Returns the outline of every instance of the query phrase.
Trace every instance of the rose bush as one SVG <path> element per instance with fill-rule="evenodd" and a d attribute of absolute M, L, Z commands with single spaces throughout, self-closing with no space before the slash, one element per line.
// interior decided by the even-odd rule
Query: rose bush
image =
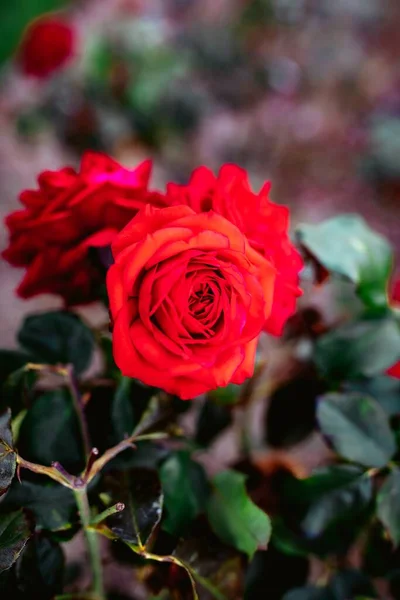
<path fill-rule="evenodd" d="M 299 285 L 299 273 L 303 265 L 302 258 L 288 238 L 289 212 L 287 207 L 274 204 L 269 200 L 270 182 L 265 183 L 260 192 L 256 195 L 250 188 L 246 171 L 236 165 L 224 164 L 216 177 L 207 167 L 200 167 L 194 170 L 188 185 L 167 184 L 167 201 L 172 204 L 186 204 L 197 212 L 212 210 L 222 215 L 236 225 L 248 239 L 252 247 L 273 264 L 276 269 L 276 278 L 271 312 L 265 323 L 265 331 L 274 335 L 281 335 L 286 321 L 295 311 L 297 298 L 302 294 Z"/>
<path fill-rule="evenodd" d="M 72 25 L 57 15 L 46 15 L 33 21 L 27 28 L 21 41 L 18 53 L 18 60 L 22 69 L 25 74 L 39 78 L 45 78 L 65 65 L 74 54 L 76 42 L 76 35 Z"/>
<path fill-rule="evenodd" d="M 162 209 L 146 206 L 118 235 L 112 245 L 115 262 L 108 271 L 107 283 L 113 327 L 113 344 L 115 361 L 124 375 L 137 378 L 149 385 L 159 387 L 184 399 L 188 399 L 215 388 L 232 383 L 240 384 L 253 373 L 257 339 L 272 310 L 276 270 L 272 263 L 251 247 L 246 238 L 234 224 L 212 211 L 197 213 L 189 207 L 181 205 Z"/>
<path fill-rule="evenodd" d="M 397 377 L 400 354 L 397 301 L 398 287 L 388 295 L 392 266 L 391 246 L 356 215 L 343 215 L 313 226 L 301 225 L 296 234 L 319 288 L 321 268 L 333 286 L 344 279 L 364 308 L 345 303 L 335 324 L 311 304 L 291 323 L 289 341 L 272 369 L 265 368 L 267 355 L 253 377 L 257 342 L 262 329 L 279 334 L 300 293 L 297 280 L 302 261 L 288 238 L 288 211 L 269 202 L 268 183 L 258 195 L 250 190 L 244 170 L 226 164 L 216 178 L 205 167 L 196 170 L 188 186 L 168 185 L 165 194 L 147 191 L 151 164 L 147 161 L 131 172 L 102 154 L 87 153 L 78 173 L 69 168 L 40 174 L 39 190 L 22 192 L 21 199 L 26 208 L 7 217 L 11 238 L 5 257 L 28 270 L 18 290 L 25 297 L 46 291 L 60 294 L 68 305 L 103 298 L 100 288 L 106 277 L 111 320 L 95 326 L 72 310 L 54 310 L 26 316 L 17 335 L 18 348 L 1 350 L 0 371 L 0 587 L 8 598 L 30 598 L 26 575 L 41 598 L 64 597 L 64 556 L 58 540 L 69 540 L 80 528 L 85 530 L 93 575 L 89 595 L 103 600 L 112 592 L 107 575 L 103 580 L 103 561 L 96 535 L 123 542 L 148 563 L 143 581 L 152 597 L 165 587 L 174 595 L 203 599 L 203 588 L 216 590 L 215 597 L 253 598 L 253 590 L 266 589 L 276 559 L 285 568 L 290 552 L 301 553 L 302 573 L 295 581 L 286 578 L 275 597 L 288 599 L 300 591 L 330 594 L 340 577 L 349 582 L 348 571 L 334 573 L 319 588 L 308 584 L 308 557 L 330 560 L 348 558 L 372 524 L 378 537 L 372 551 L 386 544 L 384 577 L 393 578 L 391 543 L 400 543 L 397 503 L 400 488 L 398 403 L 400 382 L 384 376 L 388 373 Z M 288 461 L 283 448 L 296 452 L 297 444 L 312 440 L 316 433 L 327 452 L 315 460 L 324 467 L 312 473 Z M 226 433 L 237 438 L 237 461 L 224 456 L 225 470 L 213 464 L 213 446 Z M 359 549 L 365 565 L 354 577 L 367 583 L 356 592 L 377 597 L 369 580 L 377 575 L 368 565 L 370 541 Z M 189 406 L 176 398 L 189 399 L 205 394 L 190 416 L 190 430 L 182 415 Z M 103 255 L 102 246 L 112 250 L 115 262 L 101 265 L 93 254 Z M 252 419 L 256 402 L 262 408 L 259 438 Z M 309 349 L 307 360 L 299 356 L 298 348 L 305 340 Z M 87 369 L 101 355 L 98 372 Z M 206 562 L 209 579 L 198 575 Z M 354 597 L 353 588 L 345 589 L 346 598 Z"/>
<path fill-rule="evenodd" d="M 145 161 L 132 171 L 124 168 L 111 158 L 100 153 L 88 152 L 83 156 L 79 172 L 69 167 L 56 171 L 45 171 L 38 177 L 39 189 L 22 191 L 20 201 L 26 207 L 9 215 L 5 220 L 10 233 L 10 242 L 2 256 L 14 266 L 25 267 L 26 273 L 16 292 L 24 299 L 43 293 L 59 294 L 67 305 L 83 304 L 99 299 L 99 285 L 104 281 L 104 274 L 89 257 L 90 248 L 108 246 L 115 236 L 148 200 L 162 206 L 162 197 L 155 193 L 149 193 L 147 189 L 151 168 L 151 161 Z"/>

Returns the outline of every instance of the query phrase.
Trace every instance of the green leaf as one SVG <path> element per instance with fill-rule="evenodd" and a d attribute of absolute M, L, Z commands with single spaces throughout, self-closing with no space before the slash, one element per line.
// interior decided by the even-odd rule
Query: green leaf
<path fill-rule="evenodd" d="M 27 597 L 31 597 L 33 589 L 36 596 L 42 600 L 51 600 L 55 594 L 61 593 L 63 586 L 64 564 L 64 555 L 60 545 L 42 532 L 35 535 L 28 543 L 22 555 L 16 564 L 16 572 L 18 591 Z"/>
<path fill-rule="evenodd" d="M 226 600 L 237 596 L 237 591 L 241 589 L 243 576 L 242 563 L 242 556 L 233 548 L 223 543 L 212 531 L 204 519 L 198 519 L 193 524 L 188 535 L 180 539 L 173 555 L 183 562 L 192 572 L 194 578 L 199 585 L 199 592 L 202 598 L 204 596 L 200 592 L 202 588 L 210 592 L 210 596 L 216 600 Z M 180 587 L 178 579 L 175 584 L 175 591 Z"/>
<path fill-rule="evenodd" d="M 134 427 L 134 419 L 133 408 L 130 395 L 132 378 L 123 377 L 120 382 L 116 391 L 112 406 L 112 413 L 111 413 L 113 425 L 118 440 L 122 440 L 127 435 L 131 435 Z"/>
<path fill-rule="evenodd" d="M 13 442 L 11 428 L 11 412 L 9 409 L 0 415 L 0 497 L 5 494 L 11 484 L 12 481 L 15 474 L 16 466 L 16 454 L 13 450 Z"/>
<path fill-rule="evenodd" d="M 372 480 L 361 468 L 351 465 L 335 465 L 319 469 L 306 479 L 298 479 L 290 475 L 284 481 L 280 495 L 279 518 L 275 518 L 273 524 L 273 540 L 276 546 L 287 554 L 306 556 L 312 553 L 322 557 L 331 554 L 345 554 L 348 547 L 352 544 L 372 512 Z"/>
<path fill-rule="evenodd" d="M 352 512 L 355 506 L 360 508 L 367 505 L 371 501 L 372 495 L 372 479 L 361 471 L 343 467 L 333 467 L 325 471 L 321 471 L 310 478 L 303 480 L 299 487 L 303 485 L 303 495 L 313 498 L 301 522 L 301 528 L 309 538 L 315 538 L 319 536 L 337 519 L 342 519 Z M 302 491 L 297 488 L 297 497 L 301 496 Z M 304 489 L 308 485 L 308 490 Z M 296 493 L 295 488 L 292 493 Z"/>
<path fill-rule="evenodd" d="M 94 347 L 94 338 L 92 333 L 75 314 L 64 311 L 54 311 L 46 313 L 31 315 L 26 318 L 18 334 L 19 343 L 33 354 L 37 359 L 49 364 L 72 364 L 77 374 L 83 372 L 90 364 Z"/>
<path fill-rule="evenodd" d="M 168 457 L 163 463 L 159 471 L 161 481 L 164 494 L 164 502 L 167 513 L 167 517 L 163 523 L 163 528 L 168 532 L 172 534 L 178 535 L 185 531 L 195 517 L 204 509 L 209 490 L 205 472 L 202 466 L 198 463 L 192 460 L 189 452 L 185 450 L 179 450 Z"/>
<path fill-rule="evenodd" d="M 302 225 L 298 231 L 298 236 L 301 243 L 328 271 L 342 276 L 348 279 L 356 285 L 358 294 L 365 304 L 369 306 L 382 308 L 387 306 L 387 285 L 392 266 L 393 257 L 390 245 L 382 236 L 370 229 L 365 221 L 359 215 L 343 214 L 315 225 Z"/>
<path fill-rule="evenodd" d="M 34 597 L 43 600 L 53 600 L 58 593 L 62 591 L 63 583 L 64 559 L 61 547 L 42 532 L 35 534 L 28 542 L 17 560 L 10 569 L 0 573 L 0 589 L 2 598 L 12 600 L 30 600 Z"/>
<path fill-rule="evenodd" d="M 121 502 L 125 505 L 125 509 L 107 518 L 104 522 L 106 527 L 114 537 L 120 539 L 130 545 L 144 550 L 162 516 L 163 496 L 161 487 L 157 472 L 147 469 L 133 469 L 122 473 L 109 474 L 105 475 L 105 493 L 109 499 L 109 506 Z M 104 525 L 100 525 L 101 530 Z"/>
<path fill-rule="evenodd" d="M 23 511 L 19 510 L 11 513 L 0 514 L 0 572 L 9 569 L 18 558 L 32 534 L 32 527 Z"/>
<path fill-rule="evenodd" d="M 158 407 L 153 404 L 149 405 L 150 400 L 153 394 L 153 389 L 143 385 L 135 380 L 125 377 L 121 377 L 116 391 L 114 397 L 111 410 L 111 415 L 113 427 L 117 441 L 120 441 L 127 436 L 131 435 L 141 419 L 146 416 L 147 409 L 151 410 L 158 411 Z"/>
<path fill-rule="evenodd" d="M 364 376 L 372 377 L 382 374 L 400 358 L 400 332 L 394 318 L 362 320 L 346 324 L 333 330 L 319 339 L 316 344 L 314 357 L 316 364 L 324 376 L 333 380 L 354 379 Z"/>
<path fill-rule="evenodd" d="M 400 471 L 398 468 L 394 468 L 388 476 L 379 492 L 377 499 L 377 516 L 386 528 L 395 545 L 398 546 L 400 542 Z"/>
<path fill-rule="evenodd" d="M 349 460 L 368 467 L 383 467 L 389 462 L 396 450 L 396 442 L 388 422 L 388 417 L 380 405 L 372 398 L 358 394 L 341 395 L 337 394 L 328 394 L 320 399 L 317 408 L 317 419 L 322 432 L 331 442 L 338 454 Z"/>
<path fill-rule="evenodd" d="M 373 397 L 380 405 L 389 417 L 395 416 L 400 413 L 400 380 L 387 376 L 379 376 L 374 378 L 361 380 L 354 382 L 352 382 L 344 386 L 344 392 L 356 392 Z"/>
<path fill-rule="evenodd" d="M 226 470 L 216 475 L 212 481 L 213 489 L 207 504 L 207 513 L 210 524 L 213 530 L 224 542 L 233 546 L 251 557 L 258 548 L 266 548 L 270 537 L 271 529 L 269 517 L 251 501 L 246 492 L 245 481 L 245 476 L 232 470 Z"/>
<path fill-rule="evenodd" d="M 22 456 L 28 460 L 48 466 L 54 461 L 60 462 L 67 470 L 78 471 L 83 468 L 85 460 L 80 433 L 78 420 L 70 393 L 65 387 L 57 390 L 46 392 L 37 398 L 32 407 L 28 411 L 21 425 L 18 448 Z"/>
<path fill-rule="evenodd" d="M 76 518 L 77 509 L 72 491 L 66 487 L 53 483 L 49 480 L 35 477 L 35 481 L 25 480 L 23 479 L 21 483 L 15 478 L 7 495 L 1 504 L 1 509 L 14 510 L 22 506 L 28 509 L 34 514 L 36 522 L 38 528 L 55 531 L 69 529 Z"/>
<path fill-rule="evenodd" d="M 10 407 L 14 417 L 25 408 L 29 405 L 34 391 L 34 387 L 38 377 L 38 371 L 27 369 L 24 365 L 18 369 L 10 374 L 3 385 L 3 393 L 0 402 L 0 409 Z"/>

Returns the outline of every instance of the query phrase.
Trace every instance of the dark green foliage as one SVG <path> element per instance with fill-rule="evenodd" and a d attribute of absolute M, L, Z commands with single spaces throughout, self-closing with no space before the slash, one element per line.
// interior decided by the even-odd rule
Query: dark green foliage
<path fill-rule="evenodd" d="M 43 533 L 36 533 L 28 543 L 22 555 L 15 565 L 18 592 L 21 598 L 30 598 L 33 592 L 43 600 L 49 600 L 62 591 L 63 585 L 64 563 L 64 555 L 61 546 Z"/>
<path fill-rule="evenodd" d="M 53 461 L 58 461 L 68 470 L 75 472 L 83 468 L 84 462 L 83 446 L 79 428 L 79 424 L 71 394 L 67 387 L 41 394 L 35 401 L 25 416 L 21 427 L 18 446 L 20 452 L 23 457 L 33 462 L 50 466 Z M 41 440 L 40 445 L 37 440 Z"/>
<path fill-rule="evenodd" d="M 322 375 L 329 380 L 337 381 L 350 380 L 366 377 L 375 377 L 382 374 L 400 358 L 400 332 L 395 319 L 389 317 L 382 319 L 363 319 L 344 324 L 321 337 L 317 342 L 315 350 L 315 362 Z"/>
<path fill-rule="evenodd" d="M 24 471 L 21 483 L 15 479 L 7 495 L 3 501 L 0 507 L 10 510 L 14 510 L 22 506 L 23 507 L 30 510 L 34 515 L 37 526 L 42 529 L 55 530 L 69 530 L 72 523 L 76 521 L 76 507 L 72 491 L 63 486 L 44 478 L 29 474 L 25 477 L 26 471 Z"/>
<path fill-rule="evenodd" d="M 71 562 L 65 570 L 62 544 L 71 541 L 80 529 L 88 528 L 87 537 L 102 535 L 113 541 L 110 557 L 138 571 L 151 599 L 195 598 L 195 584 L 199 600 L 354 600 L 378 598 L 372 579 L 384 577 L 395 599 L 399 588 L 400 486 L 398 458 L 400 454 L 400 384 L 385 372 L 400 358 L 400 333 L 397 313 L 388 305 L 386 291 L 391 258 L 389 246 L 360 220 L 348 217 L 301 230 L 302 246 L 323 267 L 350 280 L 364 305 L 362 313 L 348 317 L 329 329 L 319 316 L 302 326 L 294 324 L 286 338 L 291 356 L 276 377 L 261 366 L 253 380 L 240 386 L 232 384 L 207 394 L 200 407 L 121 375 L 113 360 L 111 339 L 104 336 L 105 324 L 94 334 L 77 315 L 63 310 L 26 317 L 18 337 L 24 351 L 3 351 L 0 372 L 2 391 L 0 423 L 0 580 L 2 594 L 13 600 L 28 600 L 33 593 L 46 600 L 65 593 L 87 569 Z M 138 89 L 129 88 L 130 100 L 139 104 L 150 98 L 144 121 L 151 122 L 158 95 L 141 73 Z M 234 439 L 237 453 L 232 461 L 213 457 L 224 433 L 228 444 Z M 89 370 L 97 338 L 104 358 L 103 371 L 91 376 Z M 154 83 L 156 88 L 170 76 L 168 57 L 159 61 L 166 69 Z M 324 573 L 317 581 L 309 578 L 316 556 Z M 225 68 L 239 49 L 234 44 L 219 61 Z M 361 558 L 356 570 L 348 550 L 356 548 Z M 253 408 L 258 419 L 256 437 L 250 424 Z M 306 337 L 308 355 L 295 354 Z M 91 480 L 88 456 L 96 463 Z M 88 510 L 84 503 L 86 482 L 90 480 L 87 490 Z M 109 585 L 106 597 L 115 595 Z M 215 51 L 215 43 L 203 53 Z M 338 243 L 344 254 L 338 259 Z"/>
<path fill-rule="evenodd" d="M 124 510 L 106 519 L 104 523 L 116 539 L 120 539 L 130 545 L 144 548 L 152 535 L 162 516 L 163 495 L 160 483 L 156 472 L 148 469 L 137 469 L 120 473 L 108 474 L 104 482 L 106 495 L 110 505 L 121 502 L 125 505 Z"/>
<path fill-rule="evenodd" d="M 396 547 L 400 544 L 400 470 L 396 467 L 394 467 L 386 479 L 379 492 L 377 499 L 377 513 L 378 517 L 386 528 L 391 539 Z"/>
<path fill-rule="evenodd" d="M 0 512 L 0 573 L 8 569 L 13 565 L 20 555 L 32 534 L 32 522 L 25 512 L 20 510 L 13 512 Z"/>
<path fill-rule="evenodd" d="M 328 271 L 346 278 L 356 285 L 358 294 L 367 306 L 384 309 L 387 305 L 387 282 L 391 271 L 393 258 L 390 245 L 384 238 L 372 230 L 359 215 L 343 214 L 316 225 L 304 225 L 297 230 L 300 241 L 309 253 L 313 255 Z"/>
<path fill-rule="evenodd" d="M 227 470 L 216 475 L 211 482 L 212 490 L 207 503 L 207 514 L 213 531 L 225 542 L 252 557 L 257 549 L 267 547 L 271 533 L 270 521 L 267 515 L 253 503 L 246 493 L 245 482 L 245 477 L 241 474 L 232 470 Z"/>
<path fill-rule="evenodd" d="M 292 554 L 304 555 L 311 553 L 324 556 L 330 553 L 342 553 L 347 550 L 370 515 L 372 508 L 373 489 L 371 479 L 362 469 L 348 465 L 325 467 L 317 471 L 309 478 L 300 480 L 292 476 L 286 477 L 281 496 L 280 517 L 273 521 L 273 538 L 277 546 L 283 551 Z"/>
<path fill-rule="evenodd" d="M 11 428 L 11 411 L 7 410 L 2 414 L 0 414 L 0 497 L 5 494 L 12 482 L 16 468 L 16 455 L 13 446 L 13 442 Z"/>
<path fill-rule="evenodd" d="M 169 533 L 178 535 L 185 532 L 193 519 L 204 510 L 209 491 L 209 486 L 204 469 L 200 464 L 192 460 L 189 451 L 182 450 L 171 454 L 162 464 L 159 471 L 164 494 L 164 504 L 167 514 L 163 527 Z"/>
<path fill-rule="evenodd" d="M 77 315 L 64 311 L 56 311 L 28 316 L 24 321 L 18 335 L 19 343 L 34 355 L 37 361 L 52 364 L 72 364 L 77 374 L 84 371 L 90 364 L 94 347 L 94 338 L 90 329 L 84 325 Z"/>
<path fill-rule="evenodd" d="M 379 404 L 372 398 L 358 394 L 341 395 L 337 394 L 329 394 L 320 399 L 317 410 L 317 418 L 322 432 L 332 444 L 338 454 L 351 461 L 369 467 L 383 467 L 389 462 L 396 450 L 396 440 L 390 428 L 388 417 Z"/>

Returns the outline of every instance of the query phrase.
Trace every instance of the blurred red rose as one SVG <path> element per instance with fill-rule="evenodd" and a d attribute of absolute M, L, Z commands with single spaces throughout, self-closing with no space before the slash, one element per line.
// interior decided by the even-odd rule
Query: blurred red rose
<path fill-rule="evenodd" d="M 238 227 L 247 237 L 252 247 L 271 262 L 277 270 L 272 310 L 264 326 L 265 331 L 274 335 L 281 335 L 286 321 L 295 311 L 297 299 L 302 293 L 299 287 L 299 272 L 303 266 L 301 256 L 292 244 L 288 236 L 289 216 L 289 208 L 273 204 L 269 198 L 270 183 L 266 183 L 258 194 L 251 191 L 246 171 L 234 165 L 227 164 L 222 166 L 217 177 L 207 167 L 200 167 L 193 171 L 188 185 L 167 184 L 167 204 L 187 204 L 197 212 L 212 210 L 222 215 Z"/>
<path fill-rule="evenodd" d="M 10 243 L 2 256 L 13 265 L 26 268 L 26 273 L 16 292 L 24 299 L 43 293 L 60 294 L 67 305 L 84 304 L 97 299 L 99 287 L 105 276 L 95 265 L 89 256 L 90 248 L 107 246 L 145 203 L 150 200 L 159 205 L 163 203 L 160 194 L 148 192 L 147 187 L 151 169 L 151 161 L 145 161 L 133 170 L 125 169 L 108 156 L 98 153 L 88 152 L 83 156 L 79 173 L 69 167 L 56 171 L 45 171 L 38 177 L 39 189 L 22 191 L 20 199 L 25 208 L 10 214 L 5 221 L 10 233 Z"/>
<path fill-rule="evenodd" d="M 41 78 L 45 78 L 66 64 L 66 63 L 73 55 L 75 48 L 76 35 L 72 25 L 57 15 L 45 15 L 31 22 L 25 31 L 18 50 L 18 59 L 22 69 L 25 74 Z"/>
<path fill-rule="evenodd" d="M 394 283 L 391 294 L 392 300 L 394 305 L 400 308 L 400 278 Z M 400 379 L 400 361 L 399 361 L 387 370 L 387 375 L 396 378 Z"/>
<path fill-rule="evenodd" d="M 137 378 L 149 385 L 159 387 L 184 399 L 189 399 L 213 389 L 232 383 L 240 384 L 253 373 L 257 339 L 266 319 L 270 316 L 276 271 L 272 264 L 253 249 L 239 229 L 225 218 L 211 211 L 197 214 L 189 207 L 184 205 L 160 209 L 147 205 L 118 235 L 112 245 L 115 262 L 107 272 L 107 284 L 113 327 L 113 345 L 115 361 L 124 375 Z"/>
<path fill-rule="evenodd" d="M 392 377 L 400 379 L 400 361 L 398 361 L 398 362 L 387 370 L 387 374 Z"/>

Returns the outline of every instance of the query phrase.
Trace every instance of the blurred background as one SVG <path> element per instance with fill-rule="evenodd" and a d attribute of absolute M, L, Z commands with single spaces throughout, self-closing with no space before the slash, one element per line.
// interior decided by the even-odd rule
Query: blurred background
<path fill-rule="evenodd" d="M 400 6 L 398 0 L 170 0 L 21 0 L 1 5 L 2 33 L 0 43 L 1 76 L 0 115 L 1 217 L 17 207 L 19 191 L 35 186 L 35 176 L 42 170 L 78 164 L 82 152 L 88 148 L 106 151 L 129 167 L 146 157 L 154 158 L 153 187 L 163 186 L 166 180 L 186 181 L 192 169 L 202 163 L 216 169 L 224 162 L 234 162 L 247 169 L 256 190 L 267 179 L 273 180 L 272 199 L 291 206 L 293 226 L 300 221 L 315 222 L 335 213 L 357 211 L 395 244 L 399 237 L 400 154 Z M 74 31 L 76 45 L 68 64 L 44 78 L 30 76 L 23 70 L 17 49 L 26 25 L 40 14 L 61 9 Z M 14 344 L 14 331 L 22 312 L 55 305 L 53 297 L 21 302 L 12 293 L 21 274 L 2 261 L 1 266 L 2 293 L 0 301 L 2 335 L 6 346 Z M 0 243 L 4 248 L 7 237 L 3 226 Z"/>

